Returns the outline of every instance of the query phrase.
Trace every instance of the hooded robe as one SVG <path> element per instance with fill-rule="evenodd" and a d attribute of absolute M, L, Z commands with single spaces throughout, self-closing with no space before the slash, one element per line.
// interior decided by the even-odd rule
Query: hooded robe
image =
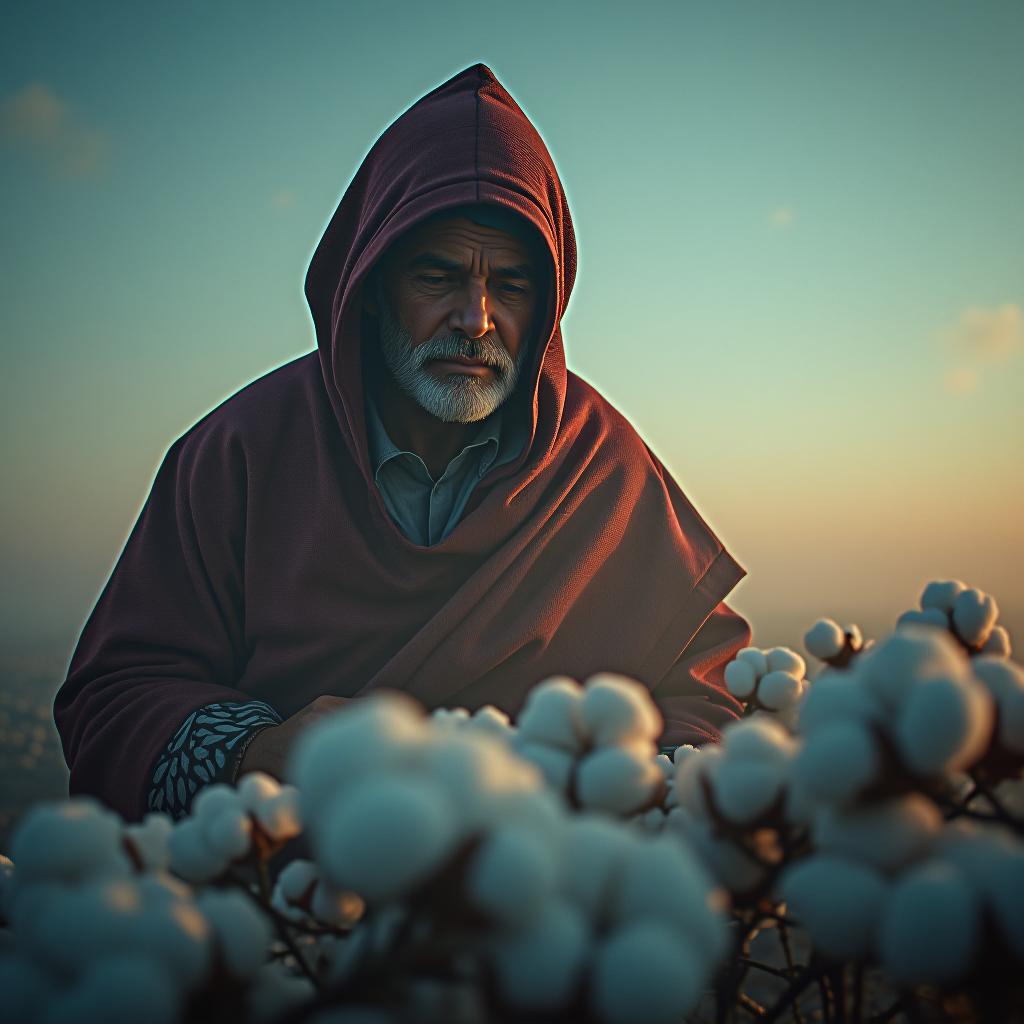
<path fill-rule="evenodd" d="M 318 348 L 255 380 L 203 418 L 170 447 L 119 559 L 84 629 L 55 702 L 55 717 L 69 767 L 71 793 L 94 793 L 130 821 L 143 815 L 154 762 L 185 717 L 206 704 L 257 698 L 287 718 L 323 693 L 355 698 L 385 687 L 406 691 L 427 707 L 496 705 L 514 716 L 531 686 L 556 673 L 583 679 L 603 669 L 632 676 L 649 686 L 666 719 L 662 745 L 712 741 L 740 709 L 723 685 L 724 664 L 750 639 L 746 623 L 722 602 L 744 574 L 631 425 L 595 389 L 566 368 L 559 324 L 574 284 L 577 251 L 567 202 L 550 154 L 530 121 L 488 68 L 478 63 L 426 94 L 391 125 L 369 151 L 336 209 L 311 260 L 305 283 Z M 527 441 L 516 460 L 494 468 L 480 479 L 455 529 L 433 547 L 415 545 L 393 522 L 373 481 L 365 426 L 360 347 L 365 329 L 360 290 L 372 265 L 398 236 L 432 213 L 476 203 L 496 204 L 522 217 L 538 232 L 549 263 L 546 307 L 515 401 L 528 424 Z"/>

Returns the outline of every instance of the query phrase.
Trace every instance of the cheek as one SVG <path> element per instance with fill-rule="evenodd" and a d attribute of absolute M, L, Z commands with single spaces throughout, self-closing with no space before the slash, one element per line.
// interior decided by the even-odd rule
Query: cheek
<path fill-rule="evenodd" d="M 438 332 L 439 324 L 443 323 L 443 318 L 433 302 L 427 300 L 406 295 L 399 298 L 396 307 L 402 324 L 411 335 L 414 345 L 419 345 L 428 340 Z"/>

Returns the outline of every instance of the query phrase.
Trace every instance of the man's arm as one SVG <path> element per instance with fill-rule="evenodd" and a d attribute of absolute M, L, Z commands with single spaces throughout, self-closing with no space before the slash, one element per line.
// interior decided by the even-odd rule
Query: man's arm
<path fill-rule="evenodd" d="M 751 635 L 749 626 L 743 618 L 722 602 L 718 605 L 698 631 L 664 679 L 654 688 L 653 695 L 665 719 L 665 728 L 658 745 L 666 751 L 682 744 L 698 745 L 719 740 L 722 728 L 739 717 L 743 705 L 727 691 L 724 678 L 725 667 L 738 651 L 750 643 Z"/>

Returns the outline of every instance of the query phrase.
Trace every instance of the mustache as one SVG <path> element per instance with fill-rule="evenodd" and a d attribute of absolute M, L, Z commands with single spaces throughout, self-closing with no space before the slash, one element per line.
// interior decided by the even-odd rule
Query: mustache
<path fill-rule="evenodd" d="M 484 335 L 479 338 L 468 338 L 461 335 L 451 334 L 429 339 L 414 350 L 417 364 L 420 368 L 427 362 L 439 359 L 450 359 L 460 357 L 484 363 L 498 371 L 505 372 L 513 368 L 513 360 L 505 347 L 489 335 Z"/>

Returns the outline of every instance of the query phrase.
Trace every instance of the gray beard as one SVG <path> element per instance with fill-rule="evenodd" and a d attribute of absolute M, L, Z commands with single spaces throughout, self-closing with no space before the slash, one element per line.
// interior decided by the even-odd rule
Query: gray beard
<path fill-rule="evenodd" d="M 468 423 L 480 421 L 498 409 L 513 393 L 519 378 L 526 350 L 523 345 L 515 361 L 502 345 L 488 334 L 474 340 L 458 334 L 435 336 L 417 346 L 413 344 L 411 335 L 397 320 L 388 302 L 381 297 L 379 304 L 380 347 L 384 361 L 400 389 L 427 411 L 442 421 Z M 495 369 L 494 378 L 485 379 L 466 374 L 450 374 L 439 377 L 424 368 L 427 362 L 438 359 L 450 359 L 458 356 L 482 361 Z"/>

